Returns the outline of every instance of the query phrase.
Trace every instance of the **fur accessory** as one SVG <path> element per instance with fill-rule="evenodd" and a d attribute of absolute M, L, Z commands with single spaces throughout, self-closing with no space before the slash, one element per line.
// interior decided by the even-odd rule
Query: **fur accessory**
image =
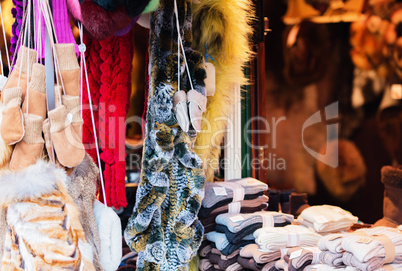
<path fill-rule="evenodd" d="M 252 55 L 250 44 L 250 40 L 253 30 L 251 24 L 254 14 L 252 1 L 248 0 L 238 0 L 234 1 L 224 0 L 202 0 L 200 4 L 193 4 L 193 35 L 192 48 L 206 55 L 206 46 L 208 46 L 209 53 L 214 59 L 214 65 L 216 69 L 216 91 L 214 96 L 208 97 L 207 108 L 203 115 L 203 120 L 201 128 L 203 132 L 197 135 L 194 149 L 203 161 L 203 166 L 207 180 L 212 182 L 214 178 L 214 171 L 217 170 L 215 162 L 219 157 L 221 153 L 221 144 L 224 137 L 224 133 L 218 131 L 226 130 L 227 122 L 221 120 L 227 118 L 231 115 L 233 106 L 233 98 L 234 85 L 238 83 L 242 84 L 247 83 L 243 72 L 243 68 Z"/>
<path fill-rule="evenodd" d="M 177 30 L 174 25 L 175 17 L 171 0 L 163 0 L 158 10 L 151 15 L 150 50 L 150 86 L 148 99 L 147 124 L 142 164 L 141 182 L 137 190 L 137 198 L 135 207 L 124 234 L 127 244 L 134 250 L 138 252 L 137 270 L 188 270 L 188 263 L 196 254 L 202 238 L 204 230 L 197 217 L 203 195 L 204 176 L 202 170 L 202 161 L 192 150 L 193 132 L 187 134 L 180 127 L 173 111 L 173 97 L 178 90 L 177 78 L 178 72 L 182 73 L 182 69 L 178 70 L 177 55 Z M 184 38 L 183 43 L 194 88 L 201 95 L 205 97 L 206 93 L 204 82 L 206 75 L 204 67 L 204 59 L 200 53 L 191 49 L 191 2 L 184 0 L 179 0 L 178 4 L 180 28 Z M 181 84 L 182 88 L 187 91 L 191 89 L 188 78 L 183 75 Z"/>
<path fill-rule="evenodd" d="M 85 270 L 94 270 L 92 248 L 85 238 L 85 234 L 79 219 L 79 211 L 73 200 L 69 195 L 66 188 L 67 176 L 64 170 L 57 168 L 53 165 L 40 160 L 37 163 L 19 172 L 4 171 L 0 176 L 0 184 L 2 188 L 0 192 L 0 207 L 6 212 L 6 232 L 2 254 L 2 270 L 18 270 L 29 269 L 33 270 L 46 269 L 69 269 L 76 270 L 81 267 Z"/>
<path fill-rule="evenodd" d="M 86 237 L 89 243 L 91 244 L 93 253 L 93 263 L 97 271 L 102 270 L 100 255 L 101 257 L 101 242 L 99 233 L 94 214 L 94 209 L 93 207 L 96 200 L 98 189 L 99 170 L 89 155 L 86 155 L 84 159 L 77 167 L 73 168 L 68 178 L 67 185 L 68 194 L 73 198 L 75 203 L 77 204 L 81 214 L 80 219 Z"/>

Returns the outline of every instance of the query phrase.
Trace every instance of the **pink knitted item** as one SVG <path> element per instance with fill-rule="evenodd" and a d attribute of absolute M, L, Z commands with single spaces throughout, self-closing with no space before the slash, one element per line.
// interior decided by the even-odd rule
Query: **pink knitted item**
<path fill-rule="evenodd" d="M 52 0 L 52 8 L 54 24 L 58 43 L 74 43 L 77 56 L 79 55 L 78 45 L 76 43 L 70 25 L 70 21 L 67 8 L 66 0 Z M 40 35 L 42 47 L 38 55 L 39 58 L 43 58 L 45 54 L 45 27 L 44 18 L 42 14 L 41 19 L 41 37 Z M 39 0 L 35 0 L 35 23 L 36 29 L 35 33 L 38 33 L 39 17 Z M 38 38 L 36 35 L 35 39 L 38 45 Z"/>

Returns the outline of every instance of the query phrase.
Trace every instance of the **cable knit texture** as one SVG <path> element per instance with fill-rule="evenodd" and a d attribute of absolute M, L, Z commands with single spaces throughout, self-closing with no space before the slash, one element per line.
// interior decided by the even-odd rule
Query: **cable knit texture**
<path fill-rule="evenodd" d="M 87 47 L 86 56 L 88 68 L 89 83 L 92 101 L 94 108 L 95 123 L 101 152 L 101 159 L 104 164 L 104 169 L 105 191 L 108 205 L 116 208 L 125 207 L 127 204 L 125 192 L 125 151 L 126 117 L 129 107 L 129 101 L 131 90 L 131 62 L 133 54 L 133 50 L 131 33 L 124 36 L 109 38 L 103 41 L 92 40 L 87 37 L 85 41 Z M 92 123 L 91 117 L 89 109 L 83 109 L 83 116 L 84 123 L 83 132 L 83 141 L 86 145 L 86 149 L 93 159 L 97 159 L 94 141 Z M 83 103 L 88 105 L 89 101 L 87 91 L 83 91 Z M 86 90 L 86 82 L 84 82 L 84 90 Z M 104 196 L 100 192 L 102 201 Z"/>

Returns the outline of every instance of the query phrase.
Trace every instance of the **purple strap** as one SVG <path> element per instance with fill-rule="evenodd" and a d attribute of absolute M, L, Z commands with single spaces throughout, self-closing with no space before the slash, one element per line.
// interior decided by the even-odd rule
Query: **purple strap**
<path fill-rule="evenodd" d="M 67 8 L 66 0 L 53 0 L 52 2 L 53 16 L 54 24 L 57 38 L 59 43 L 75 43 L 75 50 L 78 58 L 79 54 L 78 46 L 75 41 L 70 25 L 70 21 Z M 42 45 L 41 52 L 38 52 L 38 56 L 42 59 L 45 55 L 45 25 L 43 16 L 42 14 L 41 23 L 41 43 Z M 39 0 L 35 0 L 35 25 L 38 26 L 39 20 Z M 37 42 L 37 37 L 35 37 L 35 38 Z M 36 31 L 37 34 L 37 28 Z"/>

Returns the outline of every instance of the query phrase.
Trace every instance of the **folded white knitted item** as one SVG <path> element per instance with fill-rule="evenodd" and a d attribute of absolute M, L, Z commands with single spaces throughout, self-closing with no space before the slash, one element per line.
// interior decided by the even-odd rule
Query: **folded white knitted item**
<path fill-rule="evenodd" d="M 303 211 L 298 218 L 298 222 L 308 227 L 312 227 L 315 231 L 320 233 L 337 232 L 350 229 L 351 226 L 358 221 L 358 218 L 347 212 L 341 208 L 336 206 L 326 205 L 321 205 L 319 206 L 312 206 L 304 210 Z"/>
<path fill-rule="evenodd" d="M 341 246 L 342 241 L 344 237 L 348 236 L 348 234 L 346 233 L 344 234 L 332 234 L 326 235 L 321 238 L 318 243 L 318 248 L 323 251 L 327 250 L 333 253 L 339 253 L 343 252 L 343 250 Z"/>
<path fill-rule="evenodd" d="M 246 195 L 256 194 L 260 192 L 268 190 L 268 185 L 264 183 L 253 178 L 243 178 L 245 179 L 231 180 L 224 182 L 206 182 L 204 188 L 205 186 L 205 195 L 201 205 L 205 208 L 209 208 L 213 206 L 217 203 L 224 200 L 231 199 L 234 201 L 238 201 L 247 198 Z"/>
<path fill-rule="evenodd" d="M 288 271 L 288 265 L 285 260 L 279 260 L 275 263 L 275 267 L 277 270 L 281 270 Z"/>
<path fill-rule="evenodd" d="M 342 266 L 344 265 L 343 258 L 342 260 L 343 253 L 334 253 L 330 251 L 326 250 L 323 250 L 320 254 L 320 262 L 326 264 L 330 266 L 337 267 Z"/>
<path fill-rule="evenodd" d="M 350 266 L 338 267 L 332 267 L 328 265 L 324 264 L 317 264 L 313 265 L 310 265 L 305 268 L 304 271 L 342 271 L 359 271 L 358 269 Z"/>
<path fill-rule="evenodd" d="M 264 227 L 254 232 L 254 236 L 256 239 L 256 243 L 260 246 L 261 250 L 266 251 L 273 251 L 280 250 L 281 248 L 301 246 L 306 247 L 312 247 L 316 246 L 321 237 L 322 236 L 309 229 L 303 226 L 297 225 L 287 225 L 289 226 L 275 228 L 273 227 Z"/>
<path fill-rule="evenodd" d="M 360 262 L 353 254 L 349 252 L 345 252 L 343 255 L 342 259 L 345 265 L 355 267 L 363 271 L 373 271 L 378 269 L 382 266 L 384 265 L 384 259 L 385 258 L 375 257 L 371 259 L 366 262 Z"/>
<path fill-rule="evenodd" d="M 375 257 L 381 258 L 385 258 L 385 264 L 390 263 L 402 263 L 402 234 L 396 228 L 380 227 L 376 227 L 368 229 L 360 229 L 353 234 L 349 234 L 347 237 L 343 238 L 341 245 L 344 250 L 349 252 L 361 262 L 366 262 Z M 395 254 L 391 262 L 388 258 L 391 254 Z M 378 239 L 382 236 L 386 236 L 384 240 Z M 384 246 L 390 246 L 390 249 L 385 248 Z M 359 235 L 361 234 L 366 234 L 369 236 Z M 385 254 L 388 249 L 388 255 Z"/>
<path fill-rule="evenodd" d="M 274 226 L 274 224 L 280 224 L 288 222 L 293 222 L 294 218 L 293 215 L 276 212 L 263 211 L 247 214 L 237 214 L 227 213 L 218 215 L 215 220 L 216 223 L 224 225 L 233 233 L 237 233 L 245 228 L 250 225 L 258 223 L 262 223 L 263 227 L 270 226 Z"/>

